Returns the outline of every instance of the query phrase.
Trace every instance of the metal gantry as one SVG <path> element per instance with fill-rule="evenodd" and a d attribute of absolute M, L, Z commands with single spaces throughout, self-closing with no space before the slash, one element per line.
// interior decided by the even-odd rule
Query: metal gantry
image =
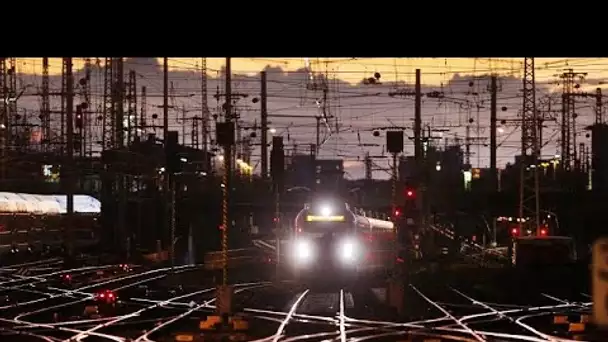
<path fill-rule="evenodd" d="M 538 113 L 536 109 L 534 58 L 525 58 L 524 67 L 523 90 L 523 105 L 521 117 L 521 145 L 520 178 L 519 215 L 520 219 L 528 219 L 528 225 L 536 234 L 540 221 L 539 185 L 538 168 L 538 162 L 540 155 L 540 147 L 538 143 Z"/>

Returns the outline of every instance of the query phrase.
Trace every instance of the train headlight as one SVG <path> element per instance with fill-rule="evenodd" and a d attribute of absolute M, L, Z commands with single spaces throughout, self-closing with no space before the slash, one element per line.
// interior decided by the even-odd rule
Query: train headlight
<path fill-rule="evenodd" d="M 311 242 L 307 240 L 299 240 L 295 242 L 294 251 L 294 255 L 296 263 L 307 263 L 312 259 L 314 250 Z"/>
<path fill-rule="evenodd" d="M 325 217 L 329 217 L 332 213 L 332 209 L 329 205 L 325 205 L 320 208 L 321 215 Z"/>
<path fill-rule="evenodd" d="M 360 250 L 361 247 L 356 239 L 352 238 L 346 238 L 340 243 L 338 252 L 340 260 L 345 263 L 352 263 L 356 261 L 361 251 Z"/>

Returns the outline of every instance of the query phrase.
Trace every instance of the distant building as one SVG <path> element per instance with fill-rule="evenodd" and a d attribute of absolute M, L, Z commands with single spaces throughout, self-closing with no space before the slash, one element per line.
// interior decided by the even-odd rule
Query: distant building
<path fill-rule="evenodd" d="M 344 164 L 342 159 L 314 159 L 314 157 L 309 155 L 294 155 L 287 158 L 286 165 L 286 186 L 291 187 L 300 186 L 309 188 L 313 190 L 319 189 L 330 190 L 334 190 L 338 191 L 342 189 L 344 185 Z"/>

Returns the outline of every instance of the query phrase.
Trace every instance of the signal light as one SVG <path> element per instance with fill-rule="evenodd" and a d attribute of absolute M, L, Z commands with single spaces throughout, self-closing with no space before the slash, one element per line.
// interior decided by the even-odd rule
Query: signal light
<path fill-rule="evenodd" d="M 541 228 L 543 229 L 540 229 L 540 235 L 543 236 L 547 236 L 547 232 L 548 233 L 546 229 L 545 228 Z"/>
<path fill-rule="evenodd" d="M 394 212 L 394 216 L 397 217 L 401 216 L 401 211 L 398 209 L 397 208 Z"/>
<path fill-rule="evenodd" d="M 116 296 L 113 291 L 109 290 L 105 290 L 97 294 L 97 298 L 101 300 L 103 300 L 108 303 L 111 303 L 115 301 L 117 297 Z"/>
<path fill-rule="evenodd" d="M 409 198 L 413 198 L 415 194 L 414 190 L 412 189 L 406 189 L 405 195 Z"/>
<path fill-rule="evenodd" d="M 511 234 L 514 236 L 520 235 L 519 234 L 519 230 L 518 228 L 514 228 L 511 230 Z"/>

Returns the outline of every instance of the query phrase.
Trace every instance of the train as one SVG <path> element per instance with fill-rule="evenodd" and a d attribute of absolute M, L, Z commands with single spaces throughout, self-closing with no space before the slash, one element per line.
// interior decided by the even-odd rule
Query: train
<path fill-rule="evenodd" d="M 66 225 L 67 201 L 67 195 L 52 195 L 0 192 L 0 256 L 4 254 L 13 254 L 23 252 L 40 252 L 46 250 L 61 249 L 64 243 L 63 239 Z M 85 248 L 96 245 L 100 239 L 100 229 L 99 220 L 101 209 L 101 203 L 92 196 L 77 193 L 74 197 L 74 215 L 71 219 L 72 223 L 71 233 L 76 248 Z"/>
<path fill-rule="evenodd" d="M 396 259 L 396 227 L 393 222 L 374 218 L 358 213 L 343 200 L 336 198 L 318 198 L 305 204 L 303 209 L 296 215 L 292 234 L 287 253 L 289 266 L 294 276 L 298 279 L 318 279 L 337 278 L 345 280 L 350 280 L 365 275 L 371 275 L 383 272 L 394 265 Z"/>

